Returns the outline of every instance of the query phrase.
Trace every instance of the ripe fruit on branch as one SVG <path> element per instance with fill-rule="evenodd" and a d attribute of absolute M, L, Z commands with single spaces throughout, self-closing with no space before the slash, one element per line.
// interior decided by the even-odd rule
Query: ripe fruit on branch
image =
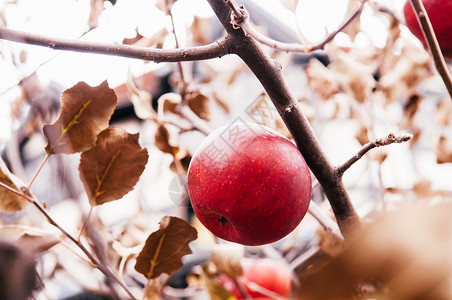
<path fill-rule="evenodd" d="M 443 55 L 447 58 L 452 59 L 452 1 L 448 0 L 422 0 L 423 4 L 431 23 Z M 404 7 L 404 13 L 406 24 L 410 30 L 422 43 L 427 48 L 427 43 L 412 6 L 410 0 L 407 0 Z"/>
<path fill-rule="evenodd" d="M 290 298 L 291 280 L 290 270 L 282 262 L 272 259 L 267 258 L 263 259 L 244 259 L 242 262 L 243 275 L 237 281 L 244 287 L 246 292 L 251 299 L 265 299 L 282 298 L 286 299 Z M 243 299 L 242 294 L 236 284 L 231 278 L 221 273 L 220 278 L 220 283 L 234 296 L 238 299 Z"/>
<path fill-rule="evenodd" d="M 277 241 L 293 231 L 306 214 L 311 197 L 311 181 L 310 172 L 304 159 L 294 144 L 275 131 L 267 127 L 250 123 L 238 122 L 216 130 L 203 141 L 192 158 L 188 173 L 188 190 L 195 214 L 204 226 L 219 238 L 246 245 L 261 245 Z"/>

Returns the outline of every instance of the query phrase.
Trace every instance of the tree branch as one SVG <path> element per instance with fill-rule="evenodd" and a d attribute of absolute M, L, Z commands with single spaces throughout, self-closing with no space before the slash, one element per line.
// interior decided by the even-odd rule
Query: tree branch
<path fill-rule="evenodd" d="M 413 136 L 410 134 L 399 136 L 395 136 L 394 134 L 390 133 L 387 137 L 374 140 L 364 145 L 359 151 L 356 155 L 351 158 L 346 162 L 340 166 L 336 168 L 336 172 L 337 172 L 339 176 L 342 176 L 346 170 L 350 168 L 353 164 L 363 157 L 366 153 L 372 149 L 377 147 L 389 145 L 395 143 L 401 143 L 406 142 L 411 140 Z"/>
<path fill-rule="evenodd" d="M 224 38 L 208 45 L 193 47 L 182 49 L 158 49 L 118 44 L 103 43 L 86 41 L 65 39 L 55 38 L 42 35 L 28 33 L 12 29 L 0 27 L 0 39 L 39 46 L 47 47 L 56 50 L 61 50 L 108 55 L 147 60 L 157 62 L 167 62 L 190 61 L 211 59 L 221 57 L 230 53 L 227 47 L 228 43 Z"/>
<path fill-rule="evenodd" d="M 227 2 L 234 11 L 234 15 L 240 14 L 240 17 L 231 17 L 231 22 L 234 28 L 241 27 L 245 33 L 261 43 L 277 50 L 282 51 L 300 53 L 308 53 L 317 50 L 322 50 L 327 44 L 333 40 L 336 35 L 342 31 L 356 18 L 360 15 L 367 0 L 363 0 L 356 9 L 343 23 L 340 27 L 325 37 L 323 41 L 315 45 L 305 46 L 299 43 L 285 43 L 277 41 L 266 36 L 257 31 L 252 25 L 249 20 L 248 14 L 246 10 L 237 8 L 235 4 L 231 1 Z"/>
<path fill-rule="evenodd" d="M 434 61 L 436 68 L 444 83 L 446 87 L 452 100 L 452 76 L 450 71 L 440 49 L 440 46 L 435 35 L 434 31 L 424 6 L 421 0 L 411 0 L 411 4 L 414 10 L 423 32 Z"/>
<path fill-rule="evenodd" d="M 336 172 L 323 151 L 314 132 L 295 97 L 290 92 L 282 73 L 280 64 L 273 60 L 264 53 L 262 47 L 251 37 L 246 35 L 242 29 L 235 29 L 231 23 L 231 7 L 223 0 L 207 0 L 229 35 L 228 40 L 232 52 L 241 57 L 258 79 L 266 91 L 293 137 L 299 150 L 305 159 L 308 165 L 322 186 L 335 214 L 339 227 L 345 238 L 351 235 L 361 222 L 350 200 L 341 178 Z"/>

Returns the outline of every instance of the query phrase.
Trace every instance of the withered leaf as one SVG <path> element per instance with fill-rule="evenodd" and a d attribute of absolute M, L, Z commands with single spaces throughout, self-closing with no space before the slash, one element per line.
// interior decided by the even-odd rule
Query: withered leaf
<path fill-rule="evenodd" d="M 135 270 L 144 275 L 148 280 L 157 277 L 163 273 L 171 274 L 179 269 L 182 265 L 182 256 L 192 253 L 188 245 L 189 243 L 197 238 L 197 230 L 187 222 L 179 218 L 171 216 L 164 216 L 160 222 L 160 229 L 152 233 L 148 238 L 142 250 L 136 259 Z"/>
<path fill-rule="evenodd" d="M 202 269 L 202 279 L 211 299 L 214 300 L 233 300 L 237 298 L 231 294 L 226 288 L 222 286 L 218 280 L 211 274 L 210 273 L 208 269 L 208 265 L 204 265 Z"/>
<path fill-rule="evenodd" d="M 450 204 L 432 206 L 408 204 L 396 211 L 383 213 L 373 218 L 373 222 L 360 229 L 354 238 L 350 240 L 341 254 L 327 263 L 323 263 L 317 267 L 311 269 L 312 273 L 302 278 L 301 285 L 294 290 L 294 299 L 351 299 L 356 297 L 357 288 L 362 288 L 365 282 L 375 283 L 376 295 L 366 295 L 366 299 L 450 299 L 450 284 L 452 261 L 450 253 L 452 227 L 450 226 L 452 219 L 451 208 Z M 385 297 L 378 297 L 380 293 L 385 293 Z M 329 288 L 324 288 L 326 282 Z"/>
<path fill-rule="evenodd" d="M 308 64 L 306 71 L 308 86 L 316 92 L 317 92 L 322 100 L 327 100 L 335 94 L 340 91 L 339 85 L 337 81 L 334 73 L 328 68 L 322 64 L 319 60 L 315 59 L 311 59 Z"/>
<path fill-rule="evenodd" d="M 79 82 L 73 87 L 63 92 L 61 96 L 61 109 L 60 114 L 56 122 L 51 125 L 45 125 L 43 130 L 48 142 L 45 148 L 47 152 L 51 154 L 60 153 L 73 153 L 85 151 L 91 148 L 95 143 L 97 134 L 109 126 L 109 121 L 117 104 L 117 98 L 113 89 L 108 88 L 108 83 L 105 81 L 96 87 L 92 87 L 83 82 Z"/>
<path fill-rule="evenodd" d="M 156 131 L 155 136 L 155 144 L 159 150 L 160 150 L 165 153 L 171 154 L 171 155 L 175 156 L 178 151 L 179 147 L 171 145 L 170 140 L 170 134 L 167 128 L 163 124 L 159 124 Z"/>
<path fill-rule="evenodd" d="M 196 92 L 189 93 L 186 97 L 187 103 L 191 110 L 200 118 L 208 121 L 211 119 L 209 105 L 209 98 L 205 95 L 198 91 L 194 91 Z"/>
<path fill-rule="evenodd" d="M 28 203 L 28 201 L 21 197 L 9 191 L 4 188 L 0 188 L 0 212 L 13 212 L 22 210 Z M 20 179 L 10 172 L 3 160 L 0 157 L 0 182 L 15 190 L 19 191 L 20 187 L 26 186 Z"/>
<path fill-rule="evenodd" d="M 95 146 L 91 149 L 82 153 L 79 168 L 80 177 L 83 183 L 91 205 L 99 205 L 122 198 L 126 194 L 133 189 L 143 171 L 148 160 L 148 154 L 146 149 L 141 147 L 138 142 L 139 134 L 131 134 L 119 127 L 110 127 L 101 132 L 97 138 Z"/>
<path fill-rule="evenodd" d="M 18 245 L 22 248 L 26 249 L 32 253 L 40 253 L 45 251 L 49 249 L 60 242 L 59 241 L 58 237 L 54 234 L 43 230 L 39 228 L 24 225 L 16 224 L 14 225 L 7 225 L 0 227 L 0 239 L 10 241 Z"/>
<path fill-rule="evenodd" d="M 436 153 L 437 159 L 437 163 L 440 164 L 447 163 L 451 163 L 452 161 L 452 149 L 451 145 L 449 141 L 446 137 L 442 136 L 441 136 L 438 142 Z"/>

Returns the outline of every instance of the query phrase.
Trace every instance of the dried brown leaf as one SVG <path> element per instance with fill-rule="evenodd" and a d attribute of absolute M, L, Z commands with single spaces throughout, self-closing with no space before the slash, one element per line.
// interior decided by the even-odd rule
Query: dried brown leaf
<path fill-rule="evenodd" d="M 95 146 L 91 149 L 82 153 L 79 167 L 80 177 L 82 180 L 91 205 L 99 205 L 122 198 L 126 194 L 133 189 L 145 167 L 148 160 L 148 155 L 147 150 L 141 147 L 138 142 L 139 134 L 131 134 L 121 128 L 115 127 L 111 127 L 99 133 Z"/>
<path fill-rule="evenodd" d="M 5 189 L 0 187 L 0 212 L 13 212 L 23 210 L 29 202 L 23 198 Z M 0 182 L 17 191 L 20 192 L 20 188 L 26 186 L 19 178 L 10 172 L 6 165 L 4 161 L 0 157 Z"/>
<path fill-rule="evenodd" d="M 145 120 L 149 119 L 150 120 L 156 120 L 156 113 L 152 106 L 152 97 L 151 93 L 145 90 L 141 89 L 137 86 L 131 73 L 129 72 L 126 84 L 128 90 L 130 94 L 130 99 L 133 105 L 134 111 L 137 116 L 141 119 Z"/>
<path fill-rule="evenodd" d="M 199 91 L 195 91 L 186 95 L 186 97 L 187 103 L 191 110 L 200 118 L 209 121 L 211 120 L 209 105 L 209 98 L 205 95 Z"/>
<path fill-rule="evenodd" d="M 449 139 L 443 136 L 441 136 L 438 142 L 436 153 L 437 159 L 437 163 L 439 164 L 448 163 L 452 163 L 452 147 Z"/>
<path fill-rule="evenodd" d="M 60 242 L 58 237 L 55 236 L 55 234 L 45 231 L 39 228 L 23 225 L 17 224 L 12 225 L 7 225 L 0 227 L 0 240 L 7 240 L 14 243 L 20 247 L 26 249 L 32 253 L 40 253 L 45 251 L 49 249 Z"/>
<path fill-rule="evenodd" d="M 61 109 L 60 114 L 56 122 L 51 125 L 45 125 L 43 129 L 45 135 L 48 141 L 46 151 L 51 154 L 60 153 L 73 153 L 85 151 L 91 148 L 95 144 L 97 134 L 109 126 L 109 122 L 112 115 L 117 104 L 117 98 L 113 90 L 108 87 L 108 83 L 105 81 L 97 87 L 92 87 L 83 82 L 79 82 L 73 87 L 63 92 L 61 96 Z"/>
<path fill-rule="evenodd" d="M 357 296 L 357 291 L 367 284 L 373 284 L 375 295 L 366 294 L 366 298 L 389 299 L 450 299 L 452 295 L 450 285 L 452 274 L 451 238 L 452 234 L 452 208 L 450 204 L 434 206 L 415 205 L 411 203 L 397 211 L 382 214 L 377 217 L 351 240 L 347 244 L 343 253 L 329 262 L 318 267 L 316 271 L 302 280 L 301 286 L 296 289 L 294 297 L 302 299 L 350 299 Z"/>
<path fill-rule="evenodd" d="M 181 258 L 185 255 L 192 253 L 188 245 L 189 243 L 197 238 L 197 232 L 195 228 L 185 221 L 179 218 L 170 216 L 164 216 L 160 222 L 160 229 L 150 235 L 147 240 L 142 250 L 136 259 L 135 270 L 144 275 L 148 280 L 157 277 L 163 273 L 171 274 L 179 269 L 182 265 Z"/>
<path fill-rule="evenodd" d="M 175 146 L 170 143 L 170 134 L 168 130 L 164 124 L 158 124 L 157 131 L 156 129 L 155 136 L 155 144 L 157 148 L 161 151 L 172 155 L 175 156 L 179 150 L 179 147 Z"/>
<path fill-rule="evenodd" d="M 171 93 L 166 93 L 160 96 L 158 100 L 159 109 L 159 113 L 163 113 L 164 111 L 168 111 L 174 113 L 176 113 L 176 108 L 179 103 L 181 103 L 182 99 L 182 98 L 179 94 L 173 93 L 169 92 Z"/>

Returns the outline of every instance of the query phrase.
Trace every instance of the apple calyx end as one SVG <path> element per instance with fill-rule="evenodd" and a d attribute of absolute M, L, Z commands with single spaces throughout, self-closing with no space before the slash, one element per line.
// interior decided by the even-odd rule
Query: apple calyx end
<path fill-rule="evenodd" d="M 221 216 L 218 220 L 221 224 L 223 226 L 228 222 L 227 219 L 223 216 Z"/>

